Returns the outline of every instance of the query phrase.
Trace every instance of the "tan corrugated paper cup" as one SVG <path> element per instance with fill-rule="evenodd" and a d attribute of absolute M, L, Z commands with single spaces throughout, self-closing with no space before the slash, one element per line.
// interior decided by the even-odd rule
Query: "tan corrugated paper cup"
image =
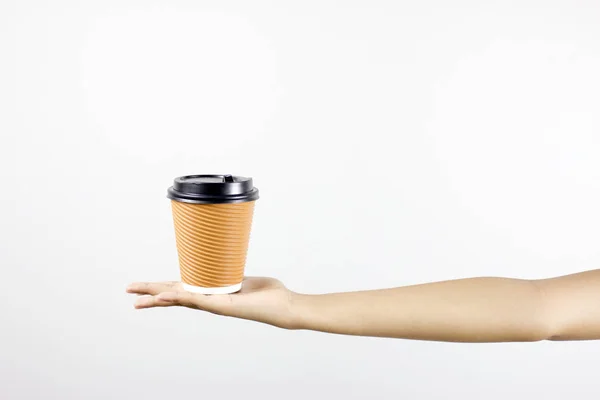
<path fill-rule="evenodd" d="M 168 192 L 171 199 L 181 277 L 185 289 L 192 292 L 207 294 L 220 294 L 233 293 L 240 290 L 244 276 L 244 272 L 255 203 L 258 198 L 258 190 L 253 187 L 251 178 L 226 175 L 194 175 L 177 178 L 173 186 Z"/>

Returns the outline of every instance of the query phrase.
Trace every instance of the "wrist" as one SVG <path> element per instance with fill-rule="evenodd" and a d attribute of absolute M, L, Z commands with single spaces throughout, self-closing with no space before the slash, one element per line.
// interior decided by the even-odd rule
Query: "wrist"
<path fill-rule="evenodd" d="M 313 317 L 314 303 L 316 296 L 290 292 L 290 313 L 291 317 L 287 328 L 293 330 L 307 330 L 311 329 Z"/>

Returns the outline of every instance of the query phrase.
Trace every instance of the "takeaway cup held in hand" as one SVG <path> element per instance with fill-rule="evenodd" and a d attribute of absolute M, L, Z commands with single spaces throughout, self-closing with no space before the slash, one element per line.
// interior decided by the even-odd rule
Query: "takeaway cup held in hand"
<path fill-rule="evenodd" d="M 239 291 L 242 285 L 255 203 L 259 196 L 251 178 L 227 175 L 192 175 L 175 178 L 173 186 L 168 189 L 168 198 L 171 199 L 181 277 L 185 291 L 206 294 L 225 294 Z"/>

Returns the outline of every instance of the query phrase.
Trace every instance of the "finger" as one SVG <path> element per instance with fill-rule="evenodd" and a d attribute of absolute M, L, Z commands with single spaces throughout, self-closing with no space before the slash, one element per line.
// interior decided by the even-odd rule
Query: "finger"
<path fill-rule="evenodd" d="M 231 308 L 232 304 L 230 300 L 230 296 L 224 295 L 204 295 L 182 291 L 180 292 L 164 292 L 156 296 L 160 300 L 169 303 L 202 310 L 221 315 L 227 315 L 231 313 Z"/>
<path fill-rule="evenodd" d="M 161 301 L 167 302 L 172 304 L 176 304 L 182 306 L 196 308 L 200 308 L 201 302 L 196 299 L 194 294 L 185 291 L 179 292 L 167 291 L 159 294 L 155 297 Z M 203 295 L 195 295 L 199 297 Z"/>
<path fill-rule="evenodd" d="M 179 282 L 172 281 L 174 282 L 141 282 L 133 283 L 128 286 L 126 290 L 129 294 L 130 293 L 145 295 L 155 295 L 167 291 L 172 291 L 181 290 L 181 286 Z"/>
<path fill-rule="evenodd" d="M 162 307 L 177 306 L 178 304 L 161 299 L 157 298 L 157 296 L 143 296 L 145 297 L 140 297 L 135 300 L 134 307 L 137 309 L 143 309 L 157 307 Z"/>

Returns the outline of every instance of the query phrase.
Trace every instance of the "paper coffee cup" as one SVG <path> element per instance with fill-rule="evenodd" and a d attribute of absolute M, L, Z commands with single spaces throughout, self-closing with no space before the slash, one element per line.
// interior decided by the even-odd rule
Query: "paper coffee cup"
<path fill-rule="evenodd" d="M 244 273 L 255 202 L 258 198 L 258 189 L 254 188 L 252 178 L 227 175 L 190 175 L 176 178 L 172 187 L 168 189 L 168 197 L 172 202 L 172 207 L 181 278 L 185 289 L 191 292 L 207 294 L 224 294 L 237 292 L 241 289 Z"/>

